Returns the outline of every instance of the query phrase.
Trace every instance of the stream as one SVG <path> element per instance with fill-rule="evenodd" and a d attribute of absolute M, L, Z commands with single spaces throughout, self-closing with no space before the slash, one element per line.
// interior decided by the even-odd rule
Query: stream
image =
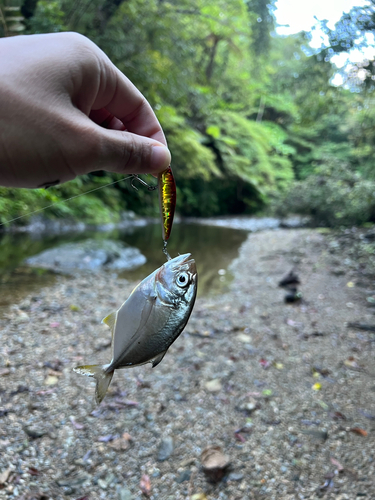
<path fill-rule="evenodd" d="M 54 283 L 57 274 L 49 270 L 29 267 L 24 264 L 25 259 L 62 244 L 83 241 L 89 238 L 97 240 L 115 240 L 137 248 L 147 259 L 146 263 L 133 270 L 114 273 L 108 271 L 110 279 L 123 278 L 133 281 L 141 280 L 165 262 L 162 246 L 160 224 L 152 223 L 145 226 L 113 230 L 108 232 L 98 231 L 73 232 L 54 235 L 46 233 L 0 233 L 0 316 L 11 305 L 20 301 L 27 295 Z M 247 231 L 195 222 L 182 222 L 174 225 L 172 236 L 168 243 L 168 250 L 172 257 L 178 254 L 190 252 L 196 260 L 199 276 L 199 294 L 219 293 L 227 287 L 231 280 L 231 276 L 227 269 L 229 265 L 238 254 L 239 247 L 247 239 Z"/>

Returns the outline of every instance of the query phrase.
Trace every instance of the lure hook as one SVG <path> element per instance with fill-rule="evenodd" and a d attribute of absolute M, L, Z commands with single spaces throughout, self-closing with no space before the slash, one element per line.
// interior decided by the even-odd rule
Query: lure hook
<path fill-rule="evenodd" d="M 146 182 L 142 179 L 136 174 L 132 174 L 131 184 L 132 188 L 133 188 L 138 191 L 138 188 L 134 185 L 134 181 L 136 180 L 140 182 L 143 186 L 147 187 L 148 191 L 153 191 L 157 189 L 157 186 L 151 185 Z"/>

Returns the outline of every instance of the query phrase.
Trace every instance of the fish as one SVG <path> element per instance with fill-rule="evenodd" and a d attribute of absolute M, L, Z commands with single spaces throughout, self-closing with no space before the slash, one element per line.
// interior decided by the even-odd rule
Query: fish
<path fill-rule="evenodd" d="M 195 261 L 189 252 L 169 260 L 144 279 L 140 284 L 135 287 L 128 298 L 118 310 L 105 317 L 101 322 L 110 327 L 112 334 L 112 359 L 109 364 L 99 365 L 85 365 L 74 368 L 74 372 L 95 378 L 96 382 L 95 399 L 97 404 L 101 403 L 107 391 L 115 370 L 151 363 L 154 368 L 161 362 L 169 347 L 178 337 L 186 326 L 194 306 L 197 292 L 198 276 Z"/>

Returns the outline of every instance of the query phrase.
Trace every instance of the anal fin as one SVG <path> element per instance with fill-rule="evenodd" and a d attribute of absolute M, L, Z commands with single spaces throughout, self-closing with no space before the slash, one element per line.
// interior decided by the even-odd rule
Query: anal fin
<path fill-rule="evenodd" d="M 153 359 L 152 364 L 153 369 L 155 367 L 161 362 L 167 351 L 168 350 L 165 350 Z"/>

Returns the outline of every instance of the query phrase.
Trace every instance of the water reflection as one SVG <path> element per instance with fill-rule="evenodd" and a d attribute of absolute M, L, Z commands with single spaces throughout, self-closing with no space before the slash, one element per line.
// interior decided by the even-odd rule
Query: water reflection
<path fill-rule="evenodd" d="M 45 235 L 24 233 L 14 234 L 0 234 L 0 311 L 9 305 L 17 302 L 30 293 L 52 283 L 54 278 L 51 272 L 28 268 L 22 265 L 24 259 L 60 244 L 77 241 L 81 241 L 87 238 L 120 240 L 127 244 L 138 248 L 147 258 L 146 264 L 132 271 L 123 272 L 118 276 L 132 280 L 141 280 L 166 261 L 162 250 L 162 242 L 160 224 L 150 224 L 142 227 L 131 227 L 124 230 L 115 230 L 107 233 L 99 232 L 74 233 L 58 235 Z M 230 281 L 230 273 L 219 275 L 221 269 L 226 270 L 231 261 L 237 256 L 239 247 L 247 236 L 247 232 L 228 228 L 205 226 L 193 223 L 181 223 L 174 226 L 172 235 L 168 245 L 168 250 L 172 257 L 181 254 L 191 252 L 196 261 L 199 275 L 199 294 L 218 293 L 226 289 Z"/>
<path fill-rule="evenodd" d="M 181 223 L 174 226 L 172 235 L 168 243 L 168 251 L 173 258 L 177 255 L 190 252 L 196 261 L 199 278 L 198 294 L 219 293 L 225 289 L 230 281 L 230 273 L 219 276 L 219 270 L 226 269 L 232 260 L 237 256 L 239 247 L 247 237 L 247 232 L 226 228 L 206 226 L 192 223 Z M 166 260 L 162 251 L 162 242 L 159 224 L 154 224 L 143 228 L 138 228 L 130 235 L 118 233 L 118 238 L 127 243 L 137 247 L 147 258 L 146 264 L 133 271 L 124 272 L 120 276 L 130 279 L 142 279 L 162 264 Z"/>

